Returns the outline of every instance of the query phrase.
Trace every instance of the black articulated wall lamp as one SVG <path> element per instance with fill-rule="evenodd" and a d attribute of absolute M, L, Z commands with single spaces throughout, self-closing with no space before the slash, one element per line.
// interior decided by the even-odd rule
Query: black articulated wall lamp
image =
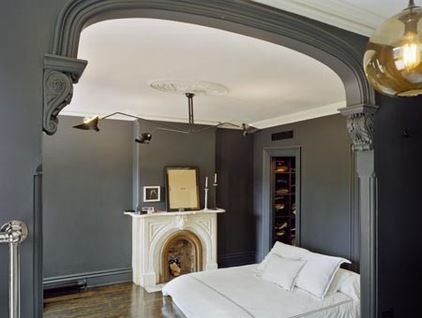
<path fill-rule="evenodd" d="M 75 128 L 83 130 L 94 130 L 98 132 L 100 130 L 98 126 L 98 123 L 100 119 L 98 116 L 97 116 L 84 120 L 84 122 L 80 124 L 73 126 L 73 128 Z"/>
<path fill-rule="evenodd" d="M 152 134 L 148 132 L 144 133 L 142 133 L 140 137 L 135 139 L 135 142 L 142 144 L 149 144 L 152 138 Z"/>
<path fill-rule="evenodd" d="M 159 123 L 136 116 L 120 112 L 116 112 L 111 114 L 110 114 L 103 117 L 95 116 L 91 118 L 84 120 L 84 122 L 80 124 L 73 126 L 73 128 L 84 130 L 92 130 L 98 132 L 100 131 L 99 126 L 99 122 L 107 118 L 117 115 L 124 116 L 155 124 L 163 125 L 163 127 L 158 127 L 153 130 L 163 130 L 176 132 L 183 133 L 188 133 L 185 131 L 181 130 Z M 143 144 L 149 144 L 152 138 L 152 132 L 143 132 L 141 136 L 135 139 L 135 142 Z"/>
<path fill-rule="evenodd" d="M 144 132 L 134 141 L 141 144 L 149 144 L 151 141 L 153 132 L 158 130 L 185 134 L 198 133 L 209 129 L 221 127 L 237 129 L 242 131 L 243 136 L 247 136 L 259 131 L 259 129 L 244 123 L 240 124 L 236 124 L 228 122 L 221 122 L 215 125 L 208 126 L 197 129 L 194 129 L 195 124 L 194 117 L 193 101 L 194 93 L 185 93 L 188 100 L 188 130 L 183 130 L 177 127 L 160 122 L 155 121 L 122 112 L 116 112 L 102 117 L 96 116 L 86 119 L 85 119 L 83 123 L 73 126 L 73 128 L 84 130 L 92 130 L 98 132 L 100 131 L 99 126 L 99 122 L 107 118 L 118 115 L 128 117 L 149 123 L 152 123 L 156 126 L 152 132 Z"/>

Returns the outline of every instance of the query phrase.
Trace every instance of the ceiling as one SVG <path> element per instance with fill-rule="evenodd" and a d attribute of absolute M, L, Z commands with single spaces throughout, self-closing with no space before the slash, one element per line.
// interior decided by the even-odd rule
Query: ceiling
<path fill-rule="evenodd" d="M 121 19 L 101 22 L 90 26 L 82 32 L 78 57 L 88 60 L 88 65 L 78 85 L 76 85 L 72 103 L 62 112 L 63 114 L 89 116 L 96 114 L 104 115 L 117 111 L 121 111 L 146 118 L 182 122 L 187 122 L 187 99 L 182 93 L 178 95 L 160 92 L 151 88 L 150 83 L 157 80 L 193 80 L 215 82 L 223 85 L 228 88 L 228 94 L 221 96 L 207 96 L 201 95 L 194 98 L 195 121 L 199 123 L 216 123 L 224 121 L 239 123 L 244 122 L 262 128 L 336 113 L 338 108 L 345 106 L 345 93 L 341 80 L 331 69 L 309 57 L 278 45 L 225 31 L 190 24 L 154 19 Z"/>
<path fill-rule="evenodd" d="M 254 0 L 257 2 L 295 13 L 301 15 L 357 33 L 368 36 L 371 36 L 373 32 L 383 21 L 399 12 L 407 6 L 409 0 Z M 416 5 L 422 5 L 422 0 L 415 0 Z"/>
<path fill-rule="evenodd" d="M 89 116 L 96 114 L 105 115 L 116 111 L 120 111 L 152 119 L 182 122 L 187 122 L 187 101 L 183 95 L 166 94 L 152 89 L 150 83 L 159 80 L 211 81 L 226 86 L 229 92 L 224 96 L 198 96 L 194 98 L 195 122 L 212 124 L 224 121 L 240 123 L 245 122 L 261 128 L 333 114 L 341 107 L 345 106 L 345 97 L 343 85 L 337 75 L 326 66 L 302 54 L 271 43 L 224 31 L 191 24 L 152 19 L 121 19 L 97 23 L 84 30 L 81 36 L 79 57 L 90 62 L 75 91 L 73 101 L 62 114 Z M 408 0 L 254 0 L 260 3 L 318 20 L 363 35 L 370 36 L 379 24 L 405 7 Z"/>

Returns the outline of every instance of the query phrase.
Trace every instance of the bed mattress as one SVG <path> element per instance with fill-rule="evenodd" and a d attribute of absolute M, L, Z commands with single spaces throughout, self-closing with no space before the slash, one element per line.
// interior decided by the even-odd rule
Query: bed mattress
<path fill-rule="evenodd" d="M 320 300 L 302 290 L 297 288 L 290 292 L 283 289 L 270 282 L 263 280 L 256 275 L 256 265 L 245 266 L 194 273 L 182 276 L 168 283 L 163 289 L 163 295 L 172 297 L 173 302 L 179 307 L 188 318 L 224 318 L 228 317 L 241 318 L 339 318 L 360 318 L 360 302 L 355 300 L 344 294 L 337 292 Z"/>

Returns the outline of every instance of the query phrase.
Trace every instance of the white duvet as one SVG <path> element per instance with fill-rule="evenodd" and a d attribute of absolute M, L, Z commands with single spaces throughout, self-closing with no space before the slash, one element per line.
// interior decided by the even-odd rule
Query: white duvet
<path fill-rule="evenodd" d="M 228 317 L 241 318 L 277 318 L 359 318 L 360 303 L 344 294 L 337 292 L 320 300 L 297 288 L 289 292 L 270 282 L 264 280 L 256 276 L 256 265 L 245 266 L 194 273 L 182 276 L 168 283 L 163 289 L 163 295 L 172 297 L 173 302 L 179 307 L 188 318 L 224 318 Z"/>

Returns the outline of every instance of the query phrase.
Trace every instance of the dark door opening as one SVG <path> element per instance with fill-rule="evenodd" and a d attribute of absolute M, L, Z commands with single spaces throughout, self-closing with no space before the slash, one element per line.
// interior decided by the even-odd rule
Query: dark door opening
<path fill-rule="evenodd" d="M 296 233 L 297 226 L 296 219 L 297 210 L 296 203 L 296 187 L 297 183 L 296 172 L 296 157 L 292 156 L 285 156 L 281 157 L 271 157 L 271 182 L 272 226 L 272 245 L 278 241 L 287 244 L 294 245 L 298 245 Z"/>

